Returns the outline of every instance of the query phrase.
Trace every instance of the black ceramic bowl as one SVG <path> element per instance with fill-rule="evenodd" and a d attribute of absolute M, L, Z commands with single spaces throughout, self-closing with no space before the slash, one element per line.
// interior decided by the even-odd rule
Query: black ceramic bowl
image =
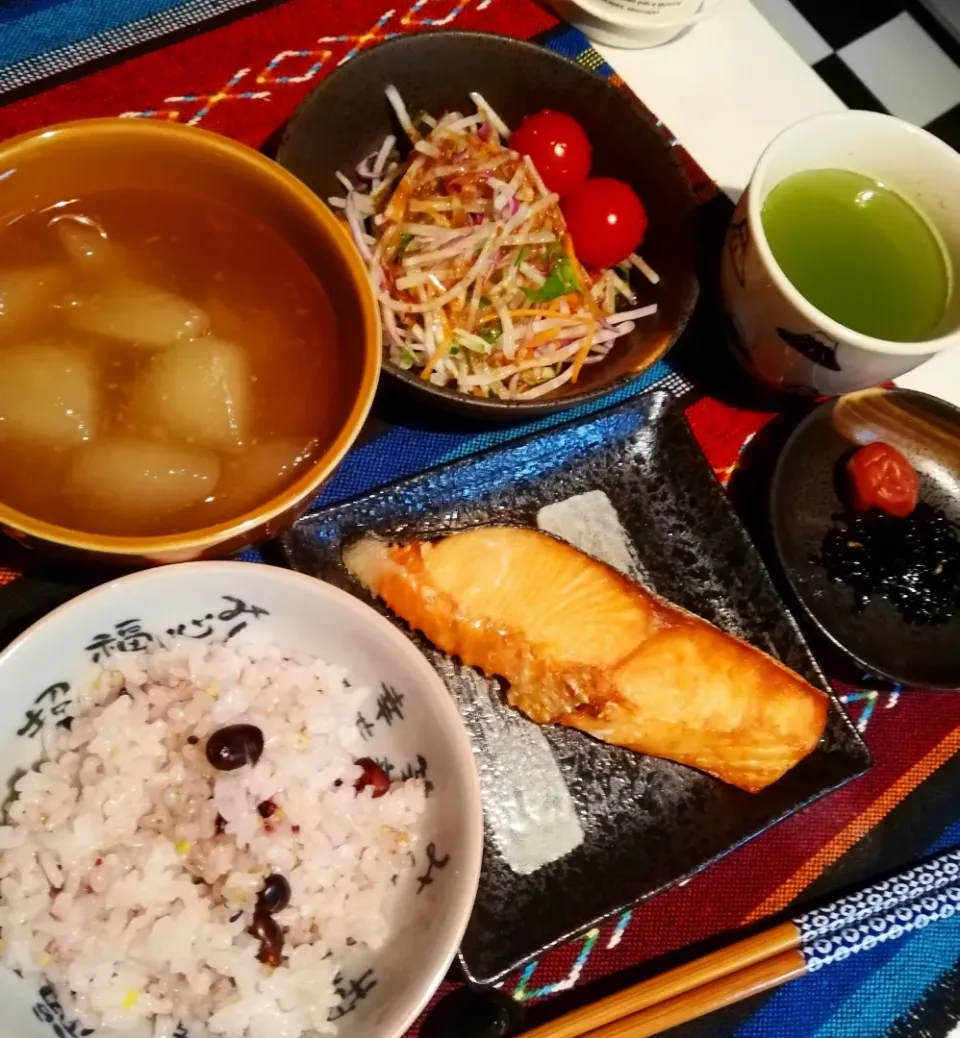
<path fill-rule="evenodd" d="M 960 611 L 945 623 L 929 626 L 906 622 L 890 602 L 876 597 L 861 611 L 853 611 L 854 593 L 845 585 L 831 582 L 817 560 L 826 531 L 843 508 L 844 467 L 857 444 L 879 439 L 902 451 L 920 475 L 920 499 L 942 510 L 949 520 L 960 525 L 960 410 L 925 394 L 903 389 L 869 391 L 826 402 L 814 409 L 794 431 L 778 459 L 771 487 L 770 515 L 776 551 L 791 588 L 810 621 L 865 670 L 879 677 L 917 688 L 960 689 Z"/>
<path fill-rule="evenodd" d="M 324 198 L 343 193 L 335 172 L 349 173 L 391 133 L 402 137 L 383 91 L 393 83 L 411 111 L 474 110 L 468 92 L 479 91 L 512 128 L 546 106 L 570 114 L 584 126 L 594 149 L 592 175 L 613 176 L 631 184 L 645 204 L 651 222 L 641 253 L 663 279 L 654 287 L 639 275 L 631 280 L 641 306 L 656 301 L 659 311 L 622 340 L 605 360 L 586 369 L 577 385 L 528 402 L 490 400 L 431 385 L 385 361 L 384 372 L 415 395 L 414 400 L 470 416 L 504 420 L 525 418 L 574 407 L 625 385 L 663 356 L 685 327 L 697 298 L 692 194 L 679 161 L 644 109 L 626 92 L 580 66 L 540 46 L 510 38 L 473 32 L 434 32 L 397 38 L 360 54 L 325 79 L 304 101 L 289 125 L 278 150 L 278 161 Z"/>

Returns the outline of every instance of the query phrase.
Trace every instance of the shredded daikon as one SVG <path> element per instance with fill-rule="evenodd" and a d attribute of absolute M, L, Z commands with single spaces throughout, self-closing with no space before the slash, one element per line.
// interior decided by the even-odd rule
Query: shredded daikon
<path fill-rule="evenodd" d="M 509 128 L 492 107 L 479 92 L 471 92 L 469 96 L 480 112 L 487 116 L 494 127 L 503 139 L 509 138 L 510 134 Z"/>
<path fill-rule="evenodd" d="M 415 142 L 420 139 L 420 134 L 414 129 L 413 125 L 401 96 L 395 86 L 391 84 L 386 87 L 385 92 L 387 99 L 393 108 L 399 122 L 404 131 L 410 139 Z"/>
<path fill-rule="evenodd" d="M 651 284 L 658 285 L 661 279 L 659 274 L 641 257 L 635 253 L 630 256 L 630 263 L 646 277 Z"/>

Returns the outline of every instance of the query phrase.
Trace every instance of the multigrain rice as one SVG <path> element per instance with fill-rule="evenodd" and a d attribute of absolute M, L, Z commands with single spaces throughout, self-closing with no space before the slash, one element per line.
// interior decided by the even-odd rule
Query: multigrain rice
<path fill-rule="evenodd" d="M 320 660 L 252 642 L 241 647 L 187 643 L 145 654 L 119 654 L 82 696 L 72 727 L 45 734 L 44 762 L 18 780 L 0 832 L 0 932 L 3 962 L 27 976 L 46 976 L 85 1026 L 126 1031 L 151 1020 L 155 1038 L 171 1038 L 178 1025 L 241 1038 L 286 1038 L 336 1032 L 336 976 L 345 946 L 355 952 L 384 946 L 413 858 L 426 790 L 419 779 L 393 783 L 388 794 L 374 799 L 370 788 L 355 792 L 364 748 L 354 722 L 367 693 L 348 684 L 345 672 Z M 247 932 L 265 876 L 279 871 L 290 883 L 291 904 L 273 917 L 284 928 L 283 961 L 276 969 L 257 960 L 260 942 Z M 235 722 L 256 725 L 264 732 L 265 748 L 257 764 L 226 772 L 213 769 L 205 756 L 206 737 Z"/>

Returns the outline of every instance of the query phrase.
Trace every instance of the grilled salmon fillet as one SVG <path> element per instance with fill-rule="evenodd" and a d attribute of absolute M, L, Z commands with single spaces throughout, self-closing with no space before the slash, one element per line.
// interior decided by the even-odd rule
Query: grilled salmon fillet
<path fill-rule="evenodd" d="M 396 546 L 372 537 L 362 538 L 343 551 L 346 568 L 361 583 L 442 650 L 509 682 L 507 701 L 538 723 L 556 723 L 578 728 L 606 742 L 686 764 L 753 793 L 774 782 L 816 747 L 825 726 L 828 700 L 825 694 L 764 653 L 645 590 L 608 566 L 541 532 L 514 527 L 483 527 L 430 542 L 416 541 Z"/>

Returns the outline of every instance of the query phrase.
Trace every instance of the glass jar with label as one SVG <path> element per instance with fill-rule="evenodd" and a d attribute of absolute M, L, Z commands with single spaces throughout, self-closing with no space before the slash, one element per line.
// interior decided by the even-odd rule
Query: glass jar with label
<path fill-rule="evenodd" d="M 552 5 L 560 17 L 574 25 L 594 41 L 612 46 L 639 48 L 655 46 L 673 39 L 720 7 L 726 0 L 551 0 Z"/>

